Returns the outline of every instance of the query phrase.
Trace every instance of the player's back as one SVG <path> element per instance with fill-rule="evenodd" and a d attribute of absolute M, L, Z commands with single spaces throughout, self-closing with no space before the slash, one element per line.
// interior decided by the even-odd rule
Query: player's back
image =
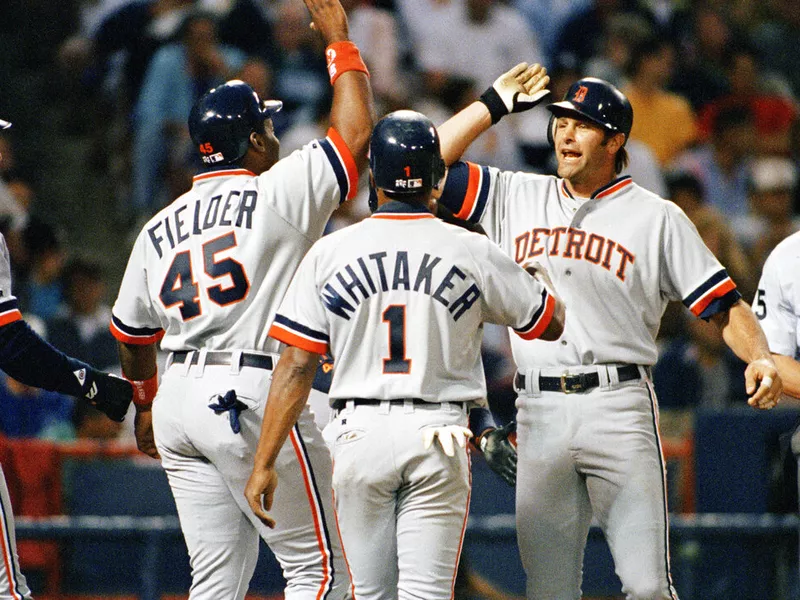
<path fill-rule="evenodd" d="M 542 303 L 542 288 L 486 238 L 446 224 L 426 212 L 400 212 L 380 212 L 358 224 L 327 236 L 315 245 L 297 276 L 301 282 L 314 278 L 313 288 L 318 297 L 315 326 L 330 332 L 330 346 L 336 366 L 330 394 L 332 398 L 366 397 L 387 399 L 415 397 L 431 401 L 466 401 L 485 397 L 485 386 L 480 354 L 483 321 L 519 327 L 526 326 Z M 292 286 L 305 292 L 290 292 L 276 320 L 276 327 L 298 328 L 292 316 L 312 287 Z"/>
<path fill-rule="evenodd" d="M 211 172 L 195 177 L 192 189 L 161 211 L 147 223 L 136 242 L 131 259 L 140 261 L 146 272 L 149 301 L 141 299 L 165 331 L 161 347 L 166 350 L 197 349 L 249 349 L 277 352 L 280 345 L 267 337 L 266 332 L 293 274 L 305 253 L 319 236 L 335 204 L 322 202 L 305 209 L 290 206 L 292 202 L 300 204 L 303 198 L 284 197 L 279 179 L 284 173 L 275 168 L 259 177 L 242 169 Z"/>

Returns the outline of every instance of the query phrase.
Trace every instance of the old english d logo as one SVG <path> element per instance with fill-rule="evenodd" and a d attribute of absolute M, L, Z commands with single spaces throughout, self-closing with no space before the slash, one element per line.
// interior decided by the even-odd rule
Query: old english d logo
<path fill-rule="evenodd" d="M 573 101 L 579 103 L 583 103 L 585 99 L 588 89 L 586 86 L 580 85 L 576 91 L 573 98 Z"/>

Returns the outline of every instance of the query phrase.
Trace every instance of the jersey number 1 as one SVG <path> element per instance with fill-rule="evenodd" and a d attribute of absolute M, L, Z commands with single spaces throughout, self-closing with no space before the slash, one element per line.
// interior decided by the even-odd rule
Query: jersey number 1
<path fill-rule="evenodd" d="M 238 302 L 245 298 L 249 290 L 250 285 L 242 264 L 232 258 L 214 259 L 217 253 L 237 246 L 235 236 L 232 232 L 207 242 L 203 246 L 204 273 L 215 279 L 229 275 L 233 284 L 227 288 L 217 285 L 205 288 L 209 299 L 220 306 L 224 306 Z M 203 313 L 199 299 L 199 289 L 193 275 L 190 251 L 179 252 L 174 258 L 163 281 L 159 297 L 166 309 L 179 304 L 182 320 L 187 321 Z"/>
<path fill-rule="evenodd" d="M 383 358 L 383 373 L 391 373 L 406 374 L 410 373 L 411 364 L 411 360 L 406 358 L 405 335 L 405 319 L 406 305 L 391 305 L 382 313 L 383 321 L 389 325 L 389 358 Z"/>

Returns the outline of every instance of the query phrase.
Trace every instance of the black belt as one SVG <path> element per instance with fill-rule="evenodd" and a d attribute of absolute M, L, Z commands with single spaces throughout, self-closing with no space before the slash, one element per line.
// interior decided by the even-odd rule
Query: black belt
<path fill-rule="evenodd" d="M 540 391 L 571 393 L 580 393 L 599 386 L 600 381 L 598 372 L 585 373 L 566 375 L 555 377 L 539 376 L 539 387 Z M 631 364 L 616 368 L 619 382 L 636 380 L 641 377 L 638 365 Z M 526 376 L 518 372 L 515 377 L 515 385 L 518 390 L 526 390 Z"/>
<path fill-rule="evenodd" d="M 353 401 L 354 405 L 379 405 L 383 402 L 388 402 L 392 405 L 404 405 L 407 400 L 412 402 L 413 405 L 428 405 L 441 404 L 436 402 L 429 402 L 425 400 L 417 398 L 384 400 L 360 398 L 354 398 L 350 399 L 335 399 L 331 401 L 331 407 L 335 410 L 341 410 L 345 408 L 348 401 Z"/>
<path fill-rule="evenodd" d="M 273 361 L 271 356 L 266 355 L 243 352 L 240 355 L 239 367 L 250 367 L 268 370 L 273 370 Z M 206 353 L 205 365 L 218 366 L 230 366 L 234 353 L 231 352 L 211 351 Z M 172 353 L 172 364 L 184 364 L 189 354 L 193 352 L 190 365 L 197 365 L 199 361 L 200 351 L 176 351 Z"/>

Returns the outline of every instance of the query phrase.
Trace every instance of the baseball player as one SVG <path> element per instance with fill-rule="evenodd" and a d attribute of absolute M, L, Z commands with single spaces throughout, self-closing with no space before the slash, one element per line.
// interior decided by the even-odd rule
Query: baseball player
<path fill-rule="evenodd" d="M 771 351 L 784 385 L 783 392 L 792 398 L 786 403 L 796 407 L 800 401 L 800 331 L 797 320 L 800 313 L 800 239 L 800 231 L 787 237 L 774 248 L 765 262 L 752 308 L 764 331 Z M 800 425 L 793 432 L 791 440 L 791 448 L 796 460 L 800 455 Z M 800 486 L 800 466 L 798 472 L 798 481 Z"/>
<path fill-rule="evenodd" d="M 322 232 L 335 207 L 356 194 L 359 168 L 364 166 L 373 116 L 372 97 L 366 68 L 355 45 L 348 40 L 347 18 L 338 0 L 305 0 L 314 24 L 328 45 L 326 51 L 333 92 L 329 134 L 281 160 L 271 118 L 281 107 L 281 101 L 263 101 L 242 81 L 231 81 L 208 92 L 193 106 L 188 129 L 207 169 L 195 177 L 192 189 L 152 218 L 136 239 L 113 311 L 112 331 L 119 341 L 123 371 L 137 387 L 137 438 L 140 449 L 162 461 L 171 486 L 191 561 L 193 580 L 189 597 L 195 600 L 244 599 L 258 556 L 259 533 L 280 562 L 287 581 L 286 600 L 342 599 L 349 584 L 332 513 L 330 490 L 331 458 L 310 412 L 305 410 L 281 452 L 277 466 L 285 483 L 275 502 L 281 526 L 269 530 L 249 511 L 243 493 L 252 465 L 266 395 L 281 345 L 266 334 L 300 259 Z M 162 348 L 170 352 L 159 388 L 156 370 L 156 344 L 160 339 Z"/>
<path fill-rule="evenodd" d="M 445 173 L 436 129 L 428 118 L 414 111 L 396 111 L 377 122 L 370 141 L 371 218 L 322 238 L 312 247 L 301 264 L 270 329 L 270 335 L 288 345 L 279 362 L 267 404 L 254 469 L 245 491 L 252 510 L 270 526 L 280 525 L 280 515 L 267 513 L 283 487 L 276 463 L 285 440 L 305 406 L 320 355 L 329 350 L 336 363 L 330 393 L 331 405 L 337 412 L 333 483 L 337 520 L 353 584 L 353 597 L 363 600 L 451 600 L 470 500 L 469 415 L 471 408 L 485 406 L 486 389 L 480 354 L 483 321 L 508 325 L 522 338 L 556 340 L 563 330 L 564 306 L 544 285 L 507 257 L 488 238 L 439 221 L 431 212 L 431 194 Z"/>
<path fill-rule="evenodd" d="M 121 422 L 130 407 L 133 391 L 130 383 L 123 379 L 101 372 L 82 362 L 65 355 L 40 338 L 22 319 L 16 299 L 11 290 L 11 266 L 8 251 L 4 237 L 0 234 L 0 369 L 24 384 L 70 395 L 91 403 L 113 420 Z M 0 564 L 0 600 L 29 600 L 32 594 L 20 569 L 16 547 L 14 520 L 8 489 L 0 466 L 0 550 L 2 557 Z M 0 129 L 7 129 L 12 124 L 0 119 Z"/>
<path fill-rule="evenodd" d="M 552 114 L 548 130 L 558 162 L 558 176 L 503 172 L 494 168 L 455 161 L 474 138 L 507 113 L 516 110 L 514 80 L 502 75 L 482 97 L 440 127 L 444 158 L 451 165 L 440 201 L 458 217 L 480 223 L 490 238 L 519 263 L 534 260 L 544 266 L 571 313 L 557 346 L 513 337 L 512 349 L 518 372 L 516 376 L 518 435 L 517 526 L 520 552 L 527 575 L 527 596 L 531 599 L 563 600 L 580 598 L 583 550 L 593 516 L 605 533 L 625 595 L 630 599 L 677 598 L 670 575 L 664 462 L 658 431 L 658 411 L 649 371 L 657 357 L 656 335 L 667 301 L 680 300 L 697 317 L 712 321 L 720 328 L 728 345 L 748 364 L 745 375 L 750 406 L 769 409 L 779 401 L 782 385 L 762 330 L 728 274 L 706 246 L 685 214 L 676 206 L 639 187 L 630 177 L 618 177 L 627 160 L 625 147 L 634 117 L 628 99 L 607 81 L 587 77 L 572 84 L 563 100 L 547 106 Z"/>

